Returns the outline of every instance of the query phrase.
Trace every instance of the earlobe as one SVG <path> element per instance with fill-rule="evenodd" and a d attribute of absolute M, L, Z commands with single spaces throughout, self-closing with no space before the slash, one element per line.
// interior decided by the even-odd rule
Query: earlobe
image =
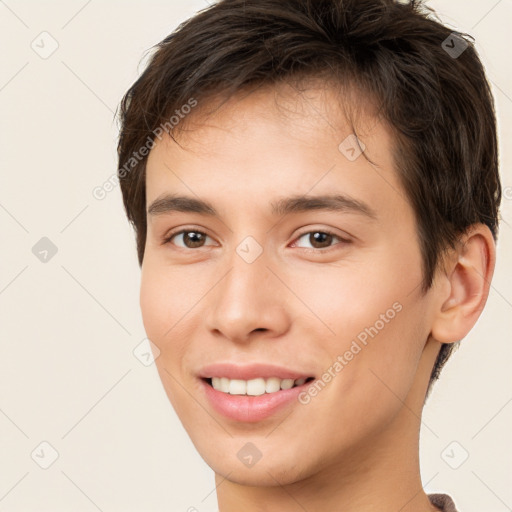
<path fill-rule="evenodd" d="M 446 260 L 445 273 L 442 278 L 443 286 L 439 286 L 439 305 L 433 322 L 431 334 L 438 341 L 442 343 L 450 343 L 458 341 L 465 337 L 475 324 L 485 305 L 489 292 L 490 284 L 494 270 L 496 249 L 493 237 L 488 227 L 483 224 L 475 224 L 462 236 L 457 249 L 453 251 Z"/>

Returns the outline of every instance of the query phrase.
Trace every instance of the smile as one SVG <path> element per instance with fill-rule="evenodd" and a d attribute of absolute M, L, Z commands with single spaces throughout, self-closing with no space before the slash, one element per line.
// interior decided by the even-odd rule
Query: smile
<path fill-rule="evenodd" d="M 215 377 L 205 379 L 215 390 L 228 394 L 235 395 L 240 395 L 259 396 L 265 394 L 275 393 L 281 390 L 291 389 L 297 386 L 301 386 L 306 383 L 314 379 L 313 377 L 295 379 L 282 379 L 278 377 L 262 378 L 256 378 L 248 380 L 236 379 L 230 379 L 226 377 Z"/>
<path fill-rule="evenodd" d="M 201 385 L 200 389 L 208 408 L 225 418 L 239 422 L 257 422 L 271 417 L 284 409 L 299 405 L 298 395 L 315 379 L 311 370 L 296 369 L 262 362 L 258 363 L 245 364 L 235 363 L 231 361 L 221 361 L 201 367 L 195 372 Z"/>

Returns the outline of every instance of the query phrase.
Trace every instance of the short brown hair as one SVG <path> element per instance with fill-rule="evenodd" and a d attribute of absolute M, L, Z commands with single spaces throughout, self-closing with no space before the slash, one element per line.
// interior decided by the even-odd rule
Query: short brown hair
<path fill-rule="evenodd" d="M 139 157 L 139 149 L 153 140 L 159 128 L 193 98 L 204 101 L 215 93 L 222 93 L 227 98 L 249 86 L 276 84 L 301 77 L 327 77 L 341 83 L 353 82 L 358 89 L 376 100 L 380 114 L 394 130 L 396 170 L 415 213 L 423 260 L 424 292 L 430 287 L 442 254 L 474 223 L 486 223 L 496 240 L 501 190 L 498 169 L 498 156 L 494 102 L 485 73 L 470 36 L 449 29 L 434 18 L 434 12 L 419 1 L 371 0 L 222 0 L 187 20 L 157 45 L 145 71 L 126 93 L 120 104 L 119 175 L 126 214 L 135 229 L 139 264 L 143 261 L 146 236 L 145 173 L 147 156 Z M 443 344 L 431 374 L 429 390 L 459 340 L 455 343 Z"/>

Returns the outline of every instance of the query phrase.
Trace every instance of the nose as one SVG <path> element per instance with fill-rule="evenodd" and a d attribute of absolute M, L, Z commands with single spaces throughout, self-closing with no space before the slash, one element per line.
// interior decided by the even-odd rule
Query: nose
<path fill-rule="evenodd" d="M 267 337 L 276 337 L 286 332 L 290 327 L 290 320 L 291 316 L 287 305 L 289 300 L 286 296 L 286 288 L 276 276 L 275 270 L 270 270 L 265 252 L 254 261 L 250 263 L 246 261 L 235 252 L 229 262 L 229 267 L 226 274 L 212 291 L 206 319 L 208 329 L 217 335 L 221 335 L 230 340 L 237 343 L 246 343 L 265 332 Z"/>

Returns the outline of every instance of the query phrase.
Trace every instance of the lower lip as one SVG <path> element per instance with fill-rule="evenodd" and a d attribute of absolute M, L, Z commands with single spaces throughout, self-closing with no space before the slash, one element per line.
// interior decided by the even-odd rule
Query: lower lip
<path fill-rule="evenodd" d="M 240 422 L 257 422 L 266 419 L 288 405 L 294 403 L 299 405 L 298 396 L 305 388 L 309 386 L 310 382 L 286 390 L 282 390 L 272 393 L 267 393 L 258 396 L 238 395 L 233 395 L 216 390 L 209 384 L 205 380 L 201 379 L 202 385 L 207 398 L 214 410 L 223 415 L 233 420 Z"/>

